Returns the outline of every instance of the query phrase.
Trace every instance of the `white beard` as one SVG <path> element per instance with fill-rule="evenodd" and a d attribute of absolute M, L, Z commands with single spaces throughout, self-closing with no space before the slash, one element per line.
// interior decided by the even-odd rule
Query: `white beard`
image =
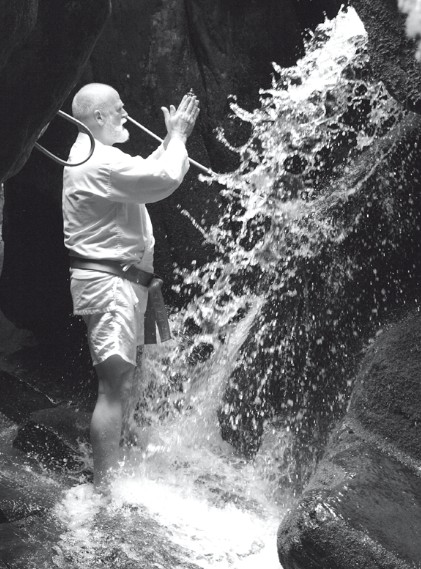
<path fill-rule="evenodd" d="M 123 125 L 118 126 L 114 126 L 110 124 L 107 124 L 106 127 L 107 132 L 108 132 L 114 141 L 114 143 L 123 143 L 128 141 L 130 136 L 129 131 L 123 127 Z"/>

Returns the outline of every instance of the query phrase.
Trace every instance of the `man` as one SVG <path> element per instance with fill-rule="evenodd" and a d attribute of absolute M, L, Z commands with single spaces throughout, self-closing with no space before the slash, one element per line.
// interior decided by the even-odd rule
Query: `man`
<path fill-rule="evenodd" d="M 185 143 L 192 131 L 199 112 L 198 100 L 191 93 L 185 96 L 176 110 L 171 104 L 170 109 L 162 107 L 167 131 L 163 144 L 146 159 L 130 156 L 112 145 L 128 141 L 129 134 L 124 125 L 128 116 L 118 93 L 108 85 L 95 83 L 86 85 L 75 95 L 72 106 L 73 116 L 85 124 L 93 134 L 96 144 L 93 156 L 84 165 L 64 168 L 63 187 L 64 240 L 71 259 L 71 289 L 75 314 L 82 315 L 87 326 L 89 347 L 98 379 L 98 396 L 91 423 L 91 438 L 94 466 L 94 487 L 100 491 L 105 491 L 118 461 L 124 410 L 134 377 L 137 346 L 143 344 L 143 322 L 148 296 L 148 283 L 153 272 L 153 257 L 154 241 L 151 222 L 144 204 L 161 200 L 172 194 L 182 181 L 188 169 L 188 159 Z M 80 162 L 87 154 L 90 143 L 86 134 L 80 132 L 68 158 L 72 162 Z"/>

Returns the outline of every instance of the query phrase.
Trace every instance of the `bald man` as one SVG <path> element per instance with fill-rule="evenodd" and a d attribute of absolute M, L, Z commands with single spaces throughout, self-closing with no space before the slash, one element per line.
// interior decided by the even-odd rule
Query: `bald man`
<path fill-rule="evenodd" d="M 151 222 L 145 205 L 168 197 L 179 187 L 188 169 L 188 159 L 185 144 L 192 131 L 199 112 L 198 100 L 191 93 L 185 96 L 178 107 L 162 107 L 167 133 L 164 143 L 147 158 L 133 157 L 114 147 L 115 143 L 125 143 L 130 135 L 124 126 L 128 115 L 117 91 L 108 85 L 95 83 L 86 85 L 75 95 L 72 106 L 73 115 L 87 126 L 95 137 L 95 150 L 90 160 L 83 165 L 65 168 L 63 178 L 63 204 L 64 240 L 71 259 L 71 290 L 75 314 L 81 315 L 86 323 L 91 356 L 98 378 L 98 396 L 91 423 L 91 441 L 93 452 L 95 488 L 102 492 L 106 491 L 118 464 L 124 410 L 133 382 L 138 347 L 143 344 L 143 323 L 148 295 L 148 286 L 153 276 L 154 239 Z M 72 162 L 80 162 L 89 150 L 89 136 L 80 132 L 68 158 Z"/>

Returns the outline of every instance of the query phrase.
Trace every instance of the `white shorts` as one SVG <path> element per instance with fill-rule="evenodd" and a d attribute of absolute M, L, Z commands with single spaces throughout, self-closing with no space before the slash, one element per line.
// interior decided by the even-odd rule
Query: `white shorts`
<path fill-rule="evenodd" d="M 148 296 L 148 289 L 142 285 L 138 285 L 120 277 L 97 271 L 78 269 L 71 269 L 71 290 L 73 301 L 74 314 L 82 315 L 87 326 L 89 346 L 93 365 L 97 365 L 113 355 L 118 355 L 131 364 L 136 365 L 137 346 L 144 344 L 144 318 Z"/>

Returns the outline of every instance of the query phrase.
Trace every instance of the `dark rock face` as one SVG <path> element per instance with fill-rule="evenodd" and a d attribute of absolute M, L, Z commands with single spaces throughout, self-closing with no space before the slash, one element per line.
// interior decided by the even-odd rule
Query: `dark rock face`
<path fill-rule="evenodd" d="M 27 422 L 19 429 L 18 434 L 13 443 L 14 447 L 36 457 L 38 461 L 53 469 L 62 469 L 81 472 L 86 468 L 80 453 L 79 442 L 87 442 L 89 438 L 89 429 L 91 413 L 67 406 L 59 406 L 52 409 L 43 409 L 31 414 Z"/>
<path fill-rule="evenodd" d="M 415 58 L 416 46 L 415 41 L 408 39 L 405 30 L 405 17 L 399 10 L 397 0 L 352 0 L 352 4 L 357 11 L 367 31 L 369 40 L 369 51 L 374 74 L 379 80 L 383 81 L 392 96 L 412 110 L 421 113 L 421 67 Z"/>
<path fill-rule="evenodd" d="M 7 29 L 7 33 L 2 34 L 0 55 L 2 66 L 0 77 L 2 88 L 0 96 L 0 129 L 3 141 L 0 147 L 0 180 L 5 180 L 17 172 L 25 163 L 42 128 L 53 118 L 77 80 L 101 30 L 109 14 L 110 8 L 110 0 L 69 1 L 42 0 L 22 3 L 3 2 L 5 10 L 1 15 L 2 28 Z"/>
<path fill-rule="evenodd" d="M 33 29 L 36 23 L 38 7 L 38 0 L 28 0 L 18 3 L 8 0 L 2 0 L 1 5 L 0 36 L 2 39 L 0 49 L 0 70 L 4 67 L 13 51 L 27 40 L 28 35 Z"/>
<path fill-rule="evenodd" d="M 26 420 L 32 412 L 44 408 L 52 407 L 52 403 L 48 396 L 36 389 L 32 386 L 19 378 L 1 369 L 0 374 L 0 384 L 4 393 L 7 393 L 7 397 L 3 397 L 0 404 L 0 412 L 13 421 L 18 422 L 22 422 Z"/>
<path fill-rule="evenodd" d="M 39 515 L 46 510 L 46 503 L 43 504 L 28 497 L 26 489 L 20 484 L 3 475 L 0 475 L 0 524 L 11 522 L 34 515 Z M 47 504 L 51 507 L 51 503 Z"/>
<path fill-rule="evenodd" d="M 362 154 L 352 170 L 333 182 L 332 195 L 335 187 L 357 188 L 362 179 L 362 192 L 357 191 L 347 202 L 326 203 L 326 209 L 332 208 L 332 218 L 342 226 L 345 237 L 338 242 L 321 247 L 314 256 L 295 262 L 292 255 L 291 263 L 282 267 L 295 275 L 284 288 L 266 293 L 266 301 L 249 334 L 230 380 L 219 415 L 224 437 L 241 451 L 252 456 L 259 448 L 264 420 L 276 416 L 290 427 L 297 437 L 295 460 L 297 464 L 296 480 L 292 482 L 299 491 L 305 485 L 308 472 L 300 472 L 300 465 L 312 464 L 323 450 L 327 436 L 334 423 L 342 418 L 351 392 L 351 383 L 363 346 L 397 307 L 419 300 L 421 202 L 419 198 L 420 162 L 420 118 L 411 114 Z M 380 156 L 388 156 L 387 162 L 378 168 Z M 263 281 L 262 291 L 270 287 Z"/>
<path fill-rule="evenodd" d="M 285 569 L 355 569 L 360 567 L 390 569 L 418 566 L 421 556 L 421 492 L 420 477 L 421 451 L 421 426 L 419 404 L 421 397 L 421 318 L 417 310 L 381 334 L 367 352 L 358 375 L 347 415 L 330 440 L 323 458 L 299 502 L 281 523 L 278 536 L 278 548 L 280 560 Z"/>
<path fill-rule="evenodd" d="M 335 0 L 296 2 L 292 0 L 277 1 L 213 2 L 209 0 L 169 1 L 114 0 L 111 17 L 91 57 L 80 83 L 95 81 L 109 83 L 119 91 L 130 115 L 162 137 L 165 133 L 160 106 L 175 103 L 192 87 L 203 104 L 198 126 L 188 145 L 190 156 L 218 171 L 231 167 L 235 158 L 216 140 L 214 128 L 221 124 L 236 144 L 245 134 L 230 116 L 227 98 L 231 93 L 239 95 L 242 105 L 251 106 L 257 102 L 259 88 L 269 84 L 272 60 L 284 65 L 292 64 L 303 51 L 302 30 L 323 21 L 325 11 L 333 17 L 342 3 Z M 5 243 L 4 267 L 0 283 L 0 303 L 7 317 L 22 327 L 56 333 L 57 327 L 67 320 L 71 305 L 68 287 L 67 258 L 62 242 L 61 212 L 61 169 L 42 155 L 34 152 L 24 169 L 6 184 L 4 239 Z M 203 246 L 201 234 L 180 211 L 188 211 L 199 225 L 206 227 L 218 218 L 220 205 L 216 187 L 200 183 L 193 166 L 181 189 L 168 199 L 149 208 L 155 229 L 156 243 L 155 269 L 173 283 L 173 264 L 189 268 L 193 259 L 200 263 L 213 254 L 211 248 Z M 60 80 L 59 70 L 71 65 L 68 47 L 74 42 L 73 20 L 58 25 L 56 15 L 45 23 L 60 31 L 61 42 L 48 57 L 48 66 L 39 70 L 39 87 L 32 99 L 43 99 L 42 86 L 49 82 Z M 55 120 L 42 140 L 43 144 L 63 157 L 75 136 L 74 130 Z M 135 128 L 130 127 L 132 135 L 126 151 L 148 155 L 157 144 Z M 88 43 L 89 28 L 99 24 L 100 13 L 94 18 L 95 2 L 83 3 L 83 24 L 79 44 Z M 167 285 L 165 292 L 167 302 L 180 305 L 184 299 L 174 294 Z M 41 64 L 20 55 L 21 59 L 36 69 Z M 39 32 L 40 50 L 46 48 Z M 48 89 L 48 101 L 56 91 Z M 8 116 L 14 117 L 17 111 L 11 108 Z M 29 266 L 31 278 L 23 274 Z M 69 110 L 71 96 L 63 109 Z M 65 23 L 70 30 L 64 36 Z M 15 92 L 11 84 L 6 92 Z M 58 103 L 64 88 L 55 99 Z"/>

